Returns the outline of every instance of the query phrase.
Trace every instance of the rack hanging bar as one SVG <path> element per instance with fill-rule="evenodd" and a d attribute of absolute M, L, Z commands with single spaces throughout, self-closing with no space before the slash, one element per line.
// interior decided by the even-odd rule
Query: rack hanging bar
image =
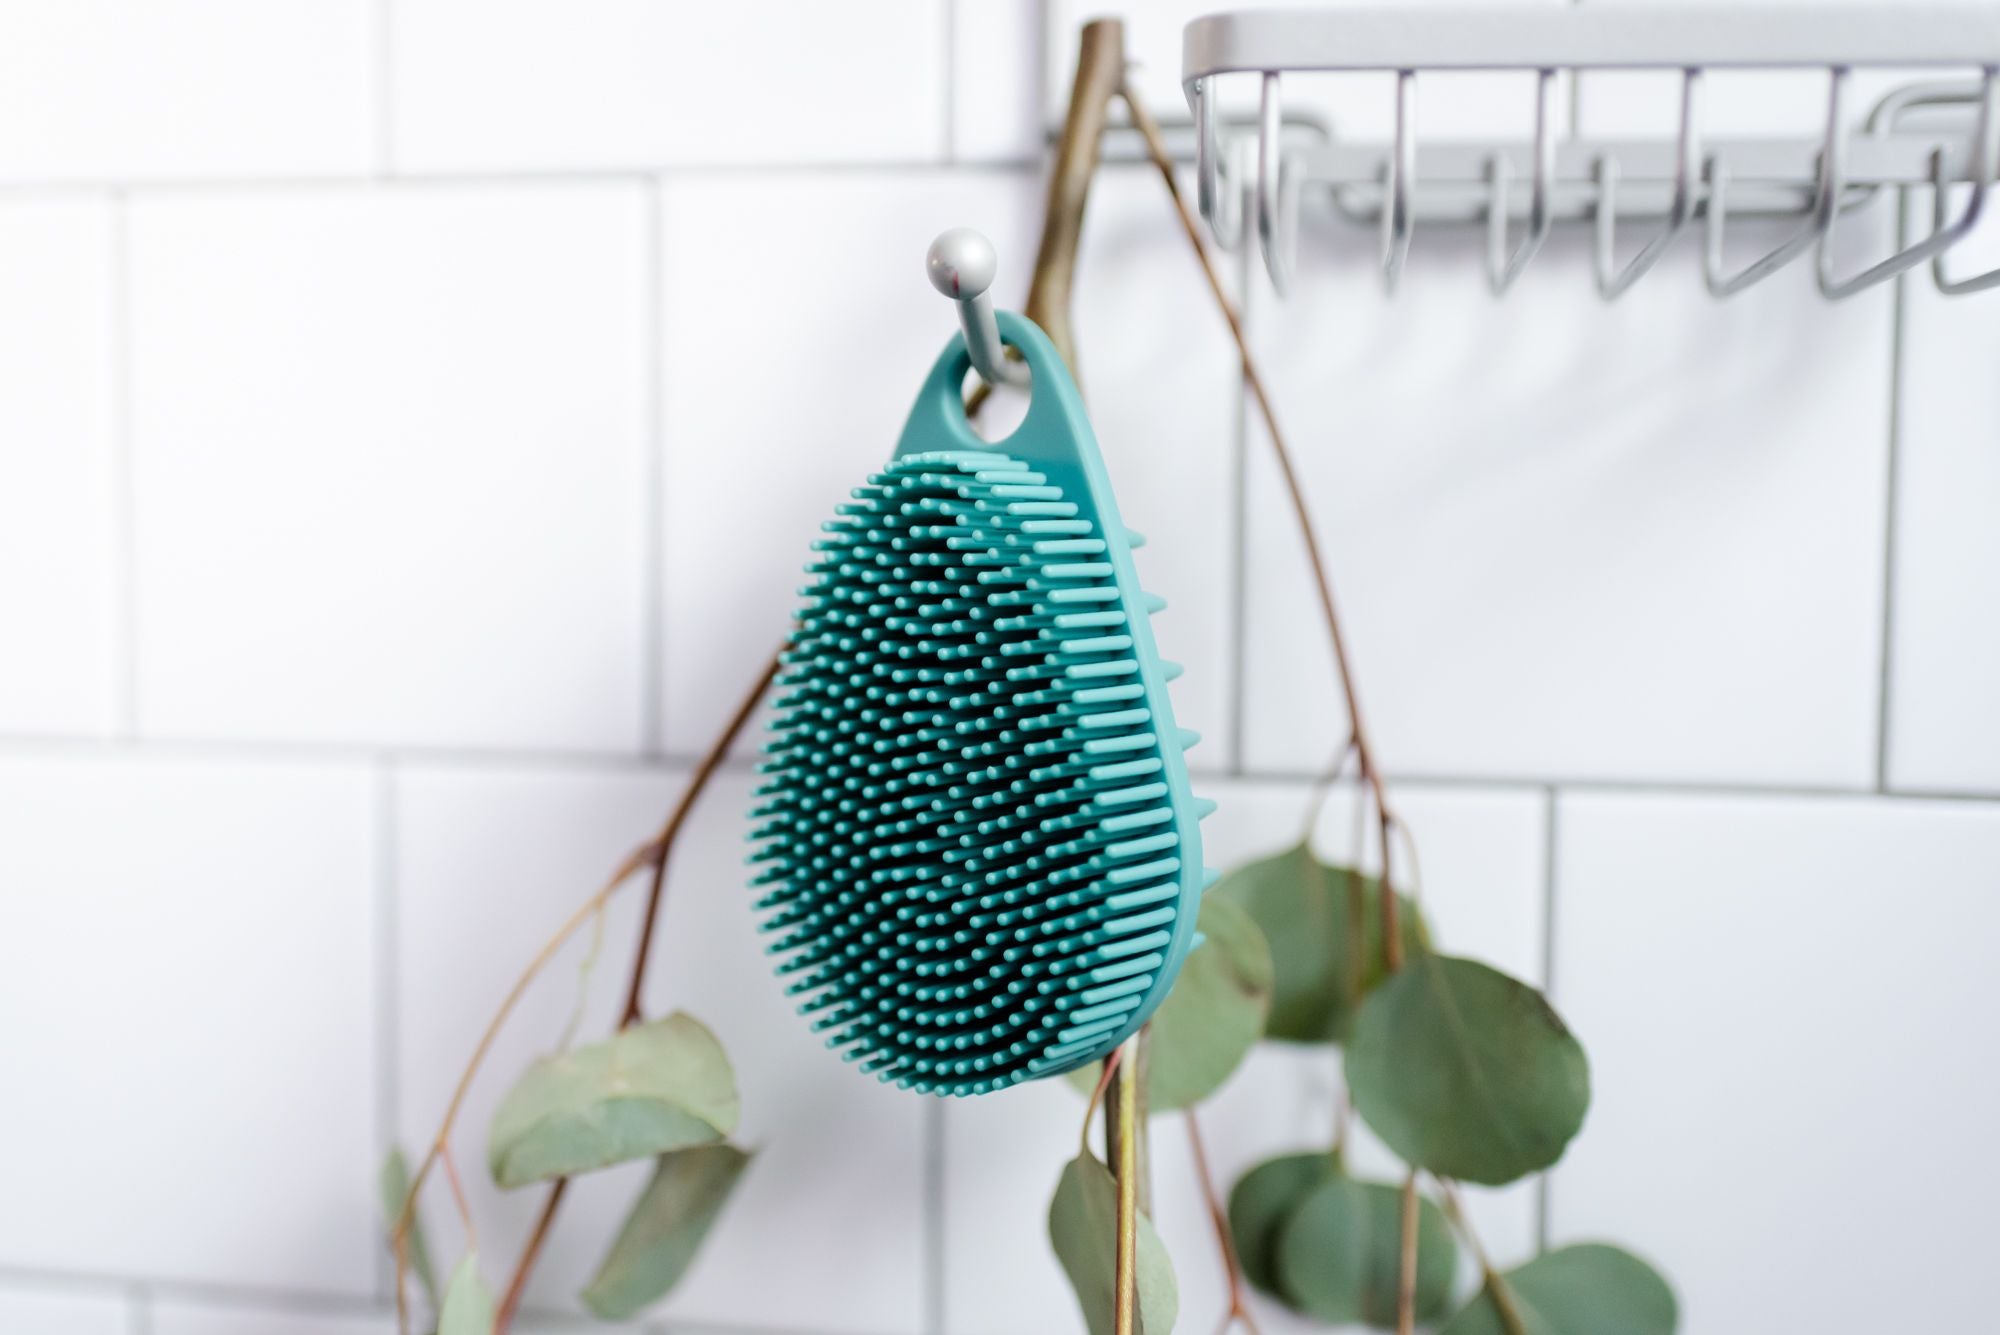
<path fill-rule="evenodd" d="M 1381 269 L 1385 292 L 1395 292 L 1408 257 L 1414 226 L 1413 195 L 1418 167 L 1415 142 L 1416 88 L 1414 69 L 1398 69 L 1396 77 L 1395 117 L 1393 151 L 1386 165 Z"/>
<path fill-rule="evenodd" d="M 1845 280 L 1834 278 L 1833 229 L 1830 225 L 1820 233 L 1815 276 L 1821 293 L 1831 299 L 1842 299 L 1885 280 L 1950 248 L 1969 234 L 1981 216 L 1991 182 L 2000 166 L 2000 61 L 1982 68 L 1978 112 L 1971 140 L 1971 193 L 1960 219 Z M 1837 136 L 1829 143 L 1822 170 L 1833 181 L 1829 188 L 1839 190 L 1845 136 Z M 1836 67 L 1831 84 L 1829 118 L 1838 123 L 1848 70 Z"/>
<path fill-rule="evenodd" d="M 1297 201 L 1292 190 L 1292 175 L 1281 146 L 1282 112 L 1279 74 L 1267 73 L 1261 81 L 1255 214 L 1259 244 L 1274 291 L 1282 295 L 1289 291 L 1296 248 Z"/>
<path fill-rule="evenodd" d="M 1698 68 L 1683 70 L 1672 203 L 1666 224 L 1621 270 L 1616 268 L 1614 254 L 1618 168 L 1616 157 L 1607 154 L 1599 164 L 1600 195 L 1596 210 L 1595 249 L 1595 270 L 1598 292 L 1609 301 L 1618 298 L 1652 267 L 1692 221 L 1695 205 L 1695 184 L 1698 156 L 1697 110 L 1702 73 Z"/>
<path fill-rule="evenodd" d="M 1253 10 L 1207 16 L 1187 24 L 1183 37 L 1183 84 L 1228 72 L 1441 69 L 1832 67 L 1862 63 L 1886 66 L 1979 66 L 2000 63 L 2000 6 L 1807 5 L 1749 6 L 1687 5 L 1398 6 L 1347 9 Z"/>
<path fill-rule="evenodd" d="M 1808 221 L 1782 243 L 1733 275 L 1724 275 L 1724 236 L 1726 227 L 1728 170 L 1718 157 L 1709 158 L 1704 260 L 1704 280 L 1709 293 L 1720 298 L 1736 294 L 1771 275 L 1826 236 L 1834 224 L 1840 197 L 1839 179 L 1832 166 L 1837 162 L 1844 133 L 1837 90 L 1842 75 L 1833 72 L 1813 209 Z"/>
<path fill-rule="evenodd" d="M 990 385 L 1028 385 L 1031 376 L 1025 364 L 1007 360 L 989 292 L 997 270 L 997 254 L 991 242 L 982 233 L 970 228 L 953 228 L 937 236 L 926 255 L 926 270 L 933 287 L 953 300 L 958 312 L 968 355 L 975 372 Z"/>
<path fill-rule="evenodd" d="M 1947 276 L 1943 253 L 1932 257 L 1932 268 L 1934 283 L 1941 292 L 1949 296 L 1966 295 L 1991 289 L 2000 285 L 2000 266 L 1980 275 L 1954 280 Z M 1937 158 L 1933 176 L 1933 232 L 1943 232 L 1948 209 L 1947 197 L 1949 183 L 1944 173 L 1941 153 Z"/>
<path fill-rule="evenodd" d="M 1552 228 L 1554 216 L 1551 201 L 1556 165 L 1552 110 L 1556 70 L 1544 69 L 1537 72 L 1533 181 L 1526 235 L 1510 256 L 1508 250 L 1508 208 L 1509 158 L 1503 153 L 1494 153 L 1489 167 L 1493 193 L 1488 208 L 1488 277 L 1493 295 L 1504 295 L 1545 242 Z"/>
<path fill-rule="evenodd" d="M 1602 299 L 1619 299 L 1700 221 L 1702 281 L 1717 298 L 1739 294 L 1814 249 L 1817 285 L 1830 300 L 1855 294 L 1929 259 L 1941 290 L 1957 294 L 2000 286 L 1993 273 L 1953 280 L 1941 260 L 1982 218 L 2000 163 L 2000 6 L 1794 5 L 1761 8 L 1640 4 L 1254 10 L 1200 18 L 1185 29 L 1183 81 L 1194 113 L 1198 194 L 1221 242 L 1239 241 L 1251 212 L 1267 271 L 1281 294 L 1293 283 L 1301 201 L 1328 199 L 1337 215 L 1380 225 L 1379 271 L 1386 291 L 1399 286 L 1418 219 L 1482 222 L 1487 228 L 1485 266 L 1489 289 L 1504 295 L 1541 250 L 1555 221 L 1591 220 L 1593 282 Z M 1666 141 L 1555 140 L 1552 94 L 1558 75 L 1613 69 L 1674 71 L 1681 82 L 1676 133 Z M 1420 74 L 1448 70 L 1518 70 L 1536 75 L 1536 116 L 1532 142 L 1418 144 L 1415 106 Z M 1822 133 L 1798 138 L 1711 138 L 1702 123 L 1702 94 L 1713 69 L 1818 69 L 1830 78 Z M 1322 127 L 1316 140 L 1286 131 L 1281 92 L 1286 73 L 1363 72 L 1395 75 L 1393 130 L 1388 143 L 1344 143 Z M 1944 195 L 1961 182 L 1973 188 L 1956 220 L 1940 215 L 1932 234 L 1848 277 L 1836 273 L 1835 232 L 1841 218 L 1885 187 L 1936 186 Z M 1972 67 L 1982 74 L 1975 96 L 1947 85 L 1921 84 L 1888 95 L 1863 127 L 1846 124 L 1844 97 L 1855 69 L 1866 67 Z M 1730 215 L 1778 215 L 1798 220 L 1778 244 L 1738 268 L 1727 262 Z M 1239 73 L 1256 75 L 1261 87 L 1253 165 L 1243 167 L 1246 130 L 1221 127 L 1221 85 Z M 1900 124 L 1904 110 L 1958 102 L 1978 104 L 1971 132 L 1935 115 Z M 1642 215 L 1661 222 L 1629 259 L 1618 260 L 1618 232 Z M 1526 200 L 1516 198 L 1523 173 L 1533 180 Z"/>

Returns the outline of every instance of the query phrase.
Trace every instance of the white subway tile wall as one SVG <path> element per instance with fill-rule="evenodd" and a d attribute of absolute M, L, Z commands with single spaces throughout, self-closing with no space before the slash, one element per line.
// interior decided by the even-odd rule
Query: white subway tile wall
<path fill-rule="evenodd" d="M 1081 2 L 505 0 L 83 0 L 0 15 L 0 1049 L 7 1057 L 0 1178 L 0 1335 L 385 1335 L 395 1326 L 373 1183 L 382 1152 L 426 1142 L 484 1022 L 526 957 L 661 816 L 786 623 L 816 522 L 884 455 L 953 318 L 918 270 L 937 230 L 974 224 L 999 244 L 1001 300 L 1016 303 L 1034 254 L 1047 112 L 1065 96 Z M 1999 1092 L 1978 1053 L 2000 1009 L 2000 697 L 2000 296 L 1941 297 L 1923 275 L 1832 305 L 1796 269 L 1726 304 L 1706 297 L 1688 244 L 1614 307 L 1593 297 L 1583 236 L 1562 230 L 1504 303 L 1488 297 L 1472 230 L 1420 231 L 1401 295 L 1379 295 L 1370 232 L 1309 220 L 1296 294 L 1281 301 L 1247 256 L 1225 261 L 1300 460 L 1350 629 L 1375 741 L 1420 849 L 1424 902 L 1440 944 L 1546 983 L 1592 1052 L 1598 1100 L 1580 1141 L 1548 1178 L 1470 1200 L 1499 1260 L 1580 1237 L 1612 1237 L 1660 1260 L 1683 1294 L 1687 1335 L 1981 1329 L 1996 1177 L 1981 1147 Z M 736 1057 L 755 1164 L 685 1285 L 634 1331 L 752 1335 L 1006 1335 L 1078 1326 L 1042 1228 L 1082 1102 L 1061 1084 L 944 1105 L 873 1085 L 823 1051 L 771 979 L 745 901 L 749 746 L 729 761 L 678 851 L 647 1009 L 688 1008 Z M 1223 866 L 1298 839 L 1347 720 L 1265 433 L 1157 178 L 1114 163 L 1095 186 L 1075 289 L 1079 366 L 1162 619 L 1163 651 L 1189 665 L 1176 693 Z M 512 1072 L 568 1032 L 602 1033 L 618 1014 L 639 913 L 631 895 L 562 951 L 473 1084 L 456 1146 L 491 1279 L 510 1268 L 541 1200 L 487 1183 L 483 1131 Z M 1224 1186 L 1259 1156 L 1327 1140 L 1339 1084 L 1326 1052 L 1261 1049 L 1206 1110 L 1202 1131 Z M 578 1183 L 527 1296 L 528 1335 L 594 1330 L 576 1301 L 640 1177 L 623 1171 Z M 1192 1330 L 1219 1318 L 1224 1292 L 1182 1125 L 1158 1121 L 1154 1189 Z M 1459 137 L 1531 124 L 1526 81 L 1470 75 L 1425 83 L 1421 128 Z M 1809 129 L 1825 81 L 1755 77 L 1719 84 L 1712 110 L 1733 133 Z M 1156 112 L 1176 116 L 1179 25 L 1211 4 L 1134 0 L 1127 43 Z M 1558 99 L 1596 132 L 1657 132 L 1671 88 L 1607 79 Z M 1293 109 L 1368 134 L 1388 125 L 1382 81 L 1299 81 Z M 1926 194 L 1845 218 L 1856 261 L 1930 225 Z M 1380 859 L 1344 785 L 1313 826 L 1328 855 Z M 424 1203 L 443 1260 L 467 1242 L 442 1192 Z M 2000 265 L 2000 220 L 1988 219 L 1953 271 Z M 1265 1304 L 1266 1332 L 1309 1329 Z"/>

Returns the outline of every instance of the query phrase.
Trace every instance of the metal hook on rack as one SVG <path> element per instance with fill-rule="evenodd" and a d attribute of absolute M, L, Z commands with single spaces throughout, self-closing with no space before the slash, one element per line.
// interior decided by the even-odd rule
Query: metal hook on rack
<path fill-rule="evenodd" d="M 958 312 L 968 355 L 975 371 L 990 385 L 1029 385 L 1031 376 L 1026 365 L 1007 360 L 989 292 L 997 270 L 997 252 L 986 236 L 971 228 L 953 228 L 937 236 L 926 255 L 926 270 L 933 287 L 953 300 Z"/>
<path fill-rule="evenodd" d="M 1227 171 L 1228 150 L 1221 146 L 1217 127 L 1218 115 L 1211 79 L 1201 79 L 1193 83 L 1191 93 L 1196 134 L 1195 156 L 1198 206 L 1203 217 L 1209 221 L 1213 240 L 1224 252 L 1233 253 L 1241 246 L 1246 231 L 1242 192 L 1239 184 Z"/>
<path fill-rule="evenodd" d="M 1932 258 L 1933 279 L 1940 292 L 1950 296 L 1965 295 L 1990 289 L 2000 285 L 2000 267 L 1981 275 L 1955 280 L 1948 277 L 1944 267 L 1944 255 L 1940 253 Z M 1944 229 L 1947 210 L 1948 183 L 1945 178 L 1945 154 L 1940 150 L 1932 154 L 1933 208 L 1933 231 Z"/>
<path fill-rule="evenodd" d="M 1939 226 L 1932 234 L 1845 280 L 1833 278 L 1832 227 L 1821 232 L 1816 267 L 1819 290 L 1830 299 L 1841 299 L 1871 287 L 1927 259 L 1938 257 L 1965 237 L 1979 221 L 1993 177 L 2000 172 L 2000 68 L 1989 65 L 1981 70 L 1979 105 L 1968 165 L 1973 191 L 1960 218 L 1949 226 Z M 1830 119 L 1839 118 L 1847 70 L 1839 67 L 1834 72 L 1829 111 Z M 1832 143 L 1824 170 L 1838 181 L 1842 165 Z"/>
<path fill-rule="evenodd" d="M 1845 131 L 1840 119 L 1840 98 L 1831 93 L 1811 213 L 1806 222 L 1781 244 L 1731 276 L 1723 273 L 1728 172 L 1719 155 L 1711 156 L 1708 163 L 1708 195 L 1705 224 L 1704 281 L 1710 294 L 1719 298 L 1734 295 L 1776 272 L 1825 236 L 1833 226 L 1841 192 L 1839 176 L 1840 141 Z M 1837 86 L 1843 71 L 1835 70 L 1831 74 Z"/>
<path fill-rule="evenodd" d="M 1397 71 L 1394 143 L 1391 155 L 1385 167 L 1384 198 L 1382 213 L 1382 276 L 1385 292 L 1395 292 L 1408 255 L 1414 223 L 1412 197 L 1416 175 L 1416 152 L 1415 129 L 1416 101 L 1415 70 L 1403 69 Z"/>
<path fill-rule="evenodd" d="M 1512 254 L 1508 255 L 1508 190 L 1509 160 L 1505 152 L 1495 154 L 1491 163 L 1491 196 L 1488 209 L 1488 276 L 1493 295 L 1504 295 L 1547 239 L 1553 223 L 1551 197 L 1555 163 L 1552 110 L 1555 70 L 1546 68 L 1537 71 L 1534 172 L 1527 233 Z"/>
<path fill-rule="evenodd" d="M 1281 143 L 1282 113 L 1278 74 L 1266 73 L 1263 77 L 1260 105 L 1255 215 L 1259 243 L 1273 288 L 1281 296 L 1288 292 L 1295 267 L 1297 228 L 1296 187 L 1291 169 L 1284 156 Z"/>
<path fill-rule="evenodd" d="M 1598 201 L 1596 214 L 1595 259 L 1597 290 L 1606 301 L 1618 298 L 1652 267 L 1689 224 L 1695 211 L 1695 182 L 1698 156 L 1697 111 L 1702 71 L 1694 66 L 1683 70 L 1674 187 L 1668 220 L 1664 227 L 1620 270 L 1615 268 L 1614 251 L 1618 170 L 1616 159 L 1606 154 L 1598 160 Z"/>

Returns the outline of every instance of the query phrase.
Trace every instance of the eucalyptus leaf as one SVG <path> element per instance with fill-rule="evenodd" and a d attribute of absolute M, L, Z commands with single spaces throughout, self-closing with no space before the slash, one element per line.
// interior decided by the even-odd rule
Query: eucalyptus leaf
<path fill-rule="evenodd" d="M 1380 882 L 1351 869 L 1324 864 L 1304 844 L 1231 870 L 1209 894 L 1244 908 L 1268 941 L 1274 968 L 1274 992 L 1265 1028 L 1267 1039 L 1302 1043 L 1344 1042 L 1353 1027 L 1353 1000 L 1371 992 L 1385 977 Z M 1419 910 L 1407 897 L 1399 896 L 1399 931 L 1409 955 L 1428 940 Z M 1355 947 L 1354 921 L 1360 917 L 1360 948 Z"/>
<path fill-rule="evenodd" d="M 611 1040 L 536 1061 L 508 1094 L 495 1115 L 488 1149 L 493 1180 L 507 1189 L 723 1139 L 736 1127 L 740 1106 L 733 1071 L 717 1039 L 701 1022 L 679 1012 L 662 1019 L 623 1030 Z"/>
<path fill-rule="evenodd" d="M 1117 1230 L 1116 1183 L 1108 1168 L 1086 1153 L 1067 1163 L 1050 1206 L 1048 1224 L 1052 1246 L 1079 1300 L 1089 1335 L 1115 1335 L 1116 1238 Z M 1137 1331 L 1142 1335 L 1169 1335 L 1178 1315 L 1178 1292 L 1170 1259 L 1150 1220 L 1141 1215 L 1138 1220 L 1137 1257 Z"/>
<path fill-rule="evenodd" d="M 477 1253 L 469 1253 L 454 1270 L 440 1310 L 437 1335 L 492 1335 L 496 1315 L 493 1295 L 479 1274 Z"/>
<path fill-rule="evenodd" d="M 1399 1158 L 1440 1175 L 1493 1186 L 1511 1182 L 1556 1163 L 1582 1124 L 1590 1099 L 1586 1053 L 1539 991 L 1481 963 L 1419 951 L 1411 956 L 1405 968 L 1364 1002 L 1344 1061 L 1347 1080 L 1357 1112 Z"/>
<path fill-rule="evenodd" d="M 1207 939 L 1188 955 L 1174 984 L 1151 1018 L 1145 1067 L 1148 1107 L 1155 1113 L 1187 1108 L 1210 1096 L 1228 1079 L 1261 1035 L 1271 998 L 1273 975 L 1270 951 L 1255 923 L 1236 905 L 1209 897 L 1201 905 L 1197 926 Z M 1070 1084 L 1087 1094 L 1095 1088 L 1103 1068 L 1099 1062 L 1068 1073 Z"/>
<path fill-rule="evenodd" d="M 399 1147 L 389 1153 L 380 1169 L 378 1187 L 386 1227 L 390 1232 L 392 1251 L 394 1230 L 410 1194 L 410 1177 L 405 1156 Z M 413 1210 L 407 1232 L 405 1254 L 409 1267 L 415 1274 L 433 1311 L 437 1310 L 440 1298 L 437 1275 L 422 1224 L 420 1211 Z"/>
<path fill-rule="evenodd" d="M 1620 1249 L 1598 1243 L 1561 1247 L 1502 1276 L 1524 1328 L 1522 1335 L 1674 1335 L 1678 1322 L 1677 1302 L 1668 1282 L 1643 1261 Z M 1484 1290 L 1442 1327 L 1438 1335 L 1509 1335 L 1491 1292 Z"/>
<path fill-rule="evenodd" d="M 753 1156 L 727 1143 L 674 1150 L 660 1157 L 653 1176 L 630 1211 L 603 1265 L 580 1297 L 598 1318 L 623 1321 L 664 1296 L 681 1279 Z"/>
<path fill-rule="evenodd" d="M 1392 1328 L 1396 1325 L 1401 1263 L 1401 1189 L 1391 1185 L 1362 1182 L 1337 1173 L 1316 1187 L 1298 1204 L 1282 1227 L 1278 1247 L 1278 1276 L 1281 1293 L 1298 1310 L 1323 1321 Z M 1443 1214 L 1431 1200 L 1419 1198 L 1414 1314 L 1419 1321 L 1433 1321 L 1449 1308 L 1458 1252 Z"/>
<path fill-rule="evenodd" d="M 1279 1156 L 1252 1167 L 1232 1188 L 1228 1202 L 1228 1222 L 1244 1275 L 1254 1287 L 1274 1296 L 1284 1297 L 1278 1279 L 1278 1251 L 1281 1232 L 1294 1210 L 1318 1185 L 1340 1173 L 1339 1162 L 1330 1150 Z"/>

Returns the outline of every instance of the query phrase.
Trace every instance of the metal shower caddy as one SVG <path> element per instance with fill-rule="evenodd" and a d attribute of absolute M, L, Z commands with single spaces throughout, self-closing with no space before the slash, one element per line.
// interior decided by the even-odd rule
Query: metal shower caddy
<path fill-rule="evenodd" d="M 1380 271 L 1386 288 L 1396 289 L 1418 218 L 1485 222 L 1488 283 L 1497 295 L 1514 284 L 1560 220 L 1591 221 L 1596 289 L 1608 301 L 1626 292 L 1700 218 L 1706 287 L 1719 298 L 1739 293 L 1812 249 L 1819 290 L 1830 299 L 1850 297 L 1928 259 L 1938 288 L 1953 296 L 2000 286 L 2000 269 L 1971 277 L 1948 277 L 1943 257 L 1977 225 L 2000 167 L 2000 5 L 1952 7 L 1850 6 L 1588 5 L 1252 10 L 1198 18 L 1184 30 L 1182 80 L 1194 116 L 1198 203 L 1219 245 L 1234 250 L 1253 232 L 1272 282 L 1281 293 L 1291 286 L 1302 197 L 1325 191 L 1339 212 L 1380 222 Z M 1705 74 L 1721 69 L 1820 70 L 1829 74 L 1824 133 L 1814 138 L 1703 138 L 1700 107 Z M 1667 140 L 1555 140 L 1557 74 L 1611 70 L 1671 71 L 1680 74 L 1677 132 Z M 1421 74 L 1433 71 L 1520 71 L 1535 75 L 1535 133 L 1529 142 L 1418 143 L 1415 122 Z M 1285 73 L 1373 72 L 1394 74 L 1394 138 L 1387 144 L 1288 137 L 1281 96 Z M 1833 241 L 1841 215 L 1883 187 L 1933 186 L 1935 220 L 1930 234 L 1855 273 L 1840 274 Z M 1850 123 L 1849 79 L 1860 68 L 1974 70 L 1970 82 L 1925 82 L 1896 89 L 1859 126 Z M 1730 208 L 1801 218 L 1782 243 L 1745 266 L 1730 268 L 1724 246 Z M 1221 123 L 1219 84 L 1236 77 L 1260 81 L 1255 128 L 1240 131 Z M 1657 219 L 1650 237 L 1628 260 L 1615 258 L 1621 208 Z M 1971 186 L 1955 218 L 1948 215 L 1950 186 Z M 1920 124 L 1940 108 L 1950 108 L 1948 124 Z M 1524 206 L 1515 182 L 1528 181 Z"/>

